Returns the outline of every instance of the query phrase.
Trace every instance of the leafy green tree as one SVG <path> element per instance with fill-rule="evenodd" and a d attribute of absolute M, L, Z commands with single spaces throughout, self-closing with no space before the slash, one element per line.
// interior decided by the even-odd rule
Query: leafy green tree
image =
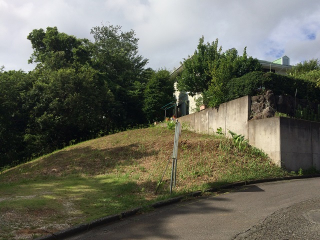
<path fill-rule="evenodd" d="M 210 44 L 211 43 L 204 43 L 204 37 L 201 37 L 198 45 L 193 55 L 184 60 L 183 64 L 183 70 L 181 76 L 179 76 L 177 80 L 178 84 L 177 86 L 180 91 L 184 91 L 189 92 L 190 95 L 193 96 L 197 93 L 207 90 L 211 82 L 212 78 L 211 74 L 209 69 L 217 68 L 218 66 L 221 55 L 222 48 L 218 46 L 218 39 Z"/>
<path fill-rule="evenodd" d="M 178 85 L 178 89 L 181 91 L 187 91 L 191 96 L 197 93 L 203 93 L 203 103 L 209 106 L 216 106 L 224 102 L 227 90 L 227 84 L 230 79 L 240 77 L 250 72 L 261 70 L 261 66 L 257 59 L 253 59 L 252 57 L 248 57 L 245 48 L 242 56 L 239 56 L 237 50 L 233 48 L 222 53 L 222 47 L 218 47 L 218 39 L 214 42 L 204 44 L 204 37 L 202 37 L 193 56 L 190 57 L 183 62 L 183 69 L 181 75 L 177 77 Z"/>
<path fill-rule="evenodd" d="M 295 77 L 300 77 L 300 76 L 312 71 L 316 71 L 320 70 L 320 63 L 318 59 L 312 59 L 310 60 L 301 62 L 292 67 L 289 71 L 288 69 L 288 75 Z"/>
<path fill-rule="evenodd" d="M 240 77 L 250 72 L 257 71 L 261 71 L 261 66 L 257 59 L 253 59 L 252 57 L 248 57 L 245 48 L 242 56 L 239 56 L 236 49 L 233 48 L 228 50 L 223 54 L 221 56 L 218 62 L 212 64 L 209 70 L 211 74 L 212 80 L 210 85 L 208 89 L 203 93 L 204 97 L 204 103 L 211 107 L 215 107 L 222 103 L 227 101 L 228 91 L 228 83 L 231 79 Z"/>
<path fill-rule="evenodd" d="M 138 54 L 138 41 L 133 30 L 126 32 L 122 31 L 120 26 L 108 25 L 110 26 L 94 27 L 91 31 L 95 40 L 93 50 L 93 66 L 101 73 L 101 77 L 106 81 L 112 92 L 115 98 L 116 113 L 113 117 L 115 123 L 118 123 L 118 127 L 122 127 L 139 123 L 143 123 L 144 119 L 142 109 L 144 88 L 148 79 L 149 70 L 144 68 L 148 60 Z"/>
<path fill-rule="evenodd" d="M 164 113 L 161 107 L 175 100 L 173 96 L 174 90 L 174 83 L 170 76 L 170 72 L 163 69 L 153 73 L 150 79 L 147 84 L 144 94 L 144 98 L 145 97 L 143 110 L 146 117 L 149 122 L 160 121 L 158 120 L 163 120 Z"/>
<path fill-rule="evenodd" d="M 71 68 L 65 68 L 54 71 L 50 70 L 44 71 L 35 71 L 33 74 L 37 80 L 34 84 L 28 96 L 29 103 L 32 107 L 30 111 L 31 119 L 28 124 L 25 137 L 30 152 L 41 154 L 70 144 L 70 142 L 84 140 L 92 138 L 96 136 L 102 131 L 108 131 L 110 124 L 109 112 L 113 101 L 113 96 L 105 82 L 100 79 L 98 71 L 86 66 L 84 66 L 78 70 Z"/>
<path fill-rule="evenodd" d="M 153 73 L 153 69 L 145 69 L 147 60 L 138 54 L 138 40 L 135 36 L 134 31 L 122 32 L 120 26 L 110 26 L 94 27 L 91 32 L 95 39 L 93 43 L 86 39 L 79 39 L 73 36 L 59 32 L 56 27 L 49 27 L 45 30 L 41 29 L 34 29 L 28 36 L 34 50 L 28 62 L 37 63 L 37 67 L 27 74 L 21 71 L 4 72 L 4 67 L 0 67 L 0 138 L 1 144 L 0 159 L 9 164 L 15 160 L 20 160 L 46 153 L 72 143 L 91 138 L 128 126 L 146 122 L 143 111 L 145 90 L 147 84 Z"/>
<path fill-rule="evenodd" d="M 318 59 L 310 59 L 312 60 L 305 61 L 301 63 L 296 64 L 293 68 L 288 71 L 288 75 L 292 76 L 293 77 L 303 79 L 309 81 L 315 82 L 317 83 L 317 87 L 320 87 L 320 63 Z"/>
<path fill-rule="evenodd" d="M 29 116 L 25 102 L 27 93 L 32 86 L 32 83 L 27 74 L 22 71 L 10 71 L 6 72 L 3 67 L 0 72 L 0 166 L 10 165 L 14 162 L 18 162 L 29 157 L 27 154 L 24 154 L 25 149 L 24 136 L 26 126 L 28 122 Z"/>
<path fill-rule="evenodd" d="M 320 87 L 320 70 L 313 70 L 308 72 L 307 72 L 298 76 L 298 78 L 299 78 L 310 81 L 315 82 L 317 83 L 317 87 Z"/>
<path fill-rule="evenodd" d="M 46 32 L 42 29 L 35 29 L 28 35 L 27 39 L 31 41 L 32 47 L 34 51 L 29 60 L 29 63 L 38 63 L 38 67 L 46 67 L 50 69 L 55 70 L 72 66 L 75 68 L 76 64 L 82 65 L 86 63 L 91 61 L 91 49 L 92 45 L 88 39 L 79 39 L 74 36 L 65 34 L 58 31 L 57 27 L 47 27 Z"/>

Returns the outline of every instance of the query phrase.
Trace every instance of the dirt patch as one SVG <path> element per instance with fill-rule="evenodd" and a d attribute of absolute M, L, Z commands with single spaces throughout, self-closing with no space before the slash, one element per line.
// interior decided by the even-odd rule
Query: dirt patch
<path fill-rule="evenodd" d="M 64 209 L 60 211 L 44 207 L 39 209 L 33 209 L 21 211 L 19 210 L 7 208 L 0 211 L 0 236 L 6 239 L 32 239 L 36 236 L 41 236 L 45 235 L 49 233 L 54 233 L 65 229 L 71 227 L 71 225 L 66 223 L 52 223 L 57 221 L 55 220 L 51 220 L 57 217 L 63 218 L 63 222 L 72 222 L 76 218 L 74 213 L 77 211 L 74 207 L 73 203 L 69 202 L 64 202 L 63 205 Z M 19 198 L 20 199 L 29 199 L 40 196 L 33 196 L 21 196 L 9 198 L 2 198 L 1 201 L 8 201 Z"/>

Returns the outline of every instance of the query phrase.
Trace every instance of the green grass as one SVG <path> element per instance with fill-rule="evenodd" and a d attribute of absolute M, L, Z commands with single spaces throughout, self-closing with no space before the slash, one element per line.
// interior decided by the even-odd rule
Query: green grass
<path fill-rule="evenodd" d="M 14 239 L 22 232 L 30 234 L 30 238 L 43 235 L 43 227 L 49 232 L 55 232 L 80 223 L 88 222 L 104 216 L 118 214 L 124 211 L 140 206 L 147 208 L 151 203 L 196 190 L 202 190 L 233 182 L 294 175 L 274 165 L 264 153 L 248 145 L 244 148 L 234 143 L 232 139 L 227 139 L 222 136 L 197 134 L 183 129 L 180 144 L 180 155 L 178 160 L 177 183 L 174 193 L 170 195 L 169 190 L 171 163 L 166 171 L 156 195 L 156 189 L 168 164 L 171 160 L 174 131 L 161 127 L 153 127 L 148 129 L 132 130 L 96 139 L 72 146 L 42 157 L 33 161 L 5 171 L 0 175 L 0 239 Z"/>

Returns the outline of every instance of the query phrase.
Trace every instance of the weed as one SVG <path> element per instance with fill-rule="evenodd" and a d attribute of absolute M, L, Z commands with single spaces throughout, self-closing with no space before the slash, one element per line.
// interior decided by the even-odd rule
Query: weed
<path fill-rule="evenodd" d="M 244 139 L 244 136 L 239 134 L 237 134 L 229 130 L 229 132 L 231 135 L 234 143 L 236 147 L 238 147 L 240 151 L 244 150 L 246 149 L 248 145 L 248 141 Z"/>
<path fill-rule="evenodd" d="M 139 170 L 142 172 L 146 172 L 147 171 L 145 167 L 143 166 L 139 166 Z"/>
<path fill-rule="evenodd" d="M 168 121 L 167 124 L 167 128 L 170 130 L 174 130 L 175 128 L 175 124 L 176 126 L 175 122 L 171 121 Z"/>
<path fill-rule="evenodd" d="M 301 168 L 299 169 L 297 173 L 298 173 L 299 176 L 306 175 L 314 174 L 318 174 L 320 172 L 313 166 L 309 168 L 304 170 Z"/>
<path fill-rule="evenodd" d="M 220 135 L 225 135 L 223 134 L 223 130 L 220 126 L 219 128 L 217 128 L 216 134 L 222 136 Z"/>
<path fill-rule="evenodd" d="M 276 112 L 275 115 L 277 117 L 285 117 L 289 118 L 290 116 L 288 114 L 279 112 Z"/>
<path fill-rule="evenodd" d="M 190 124 L 186 122 L 182 122 L 181 127 L 182 130 L 190 130 Z"/>

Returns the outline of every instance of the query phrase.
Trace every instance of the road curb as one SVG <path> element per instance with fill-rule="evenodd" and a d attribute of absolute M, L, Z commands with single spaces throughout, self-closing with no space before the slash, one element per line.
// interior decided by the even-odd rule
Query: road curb
<path fill-rule="evenodd" d="M 313 174 L 311 175 L 295 176 L 289 177 L 275 178 L 245 181 L 237 182 L 230 184 L 223 185 L 218 187 L 210 188 L 203 191 L 200 190 L 186 194 L 185 195 L 172 198 L 154 203 L 148 206 L 156 209 L 162 207 L 176 203 L 181 202 L 184 198 L 196 197 L 200 196 L 204 193 L 209 192 L 217 192 L 221 190 L 232 189 L 243 186 L 261 183 L 270 182 L 274 182 L 278 181 L 299 179 L 310 178 L 315 178 L 320 177 L 320 174 Z M 95 227 L 101 226 L 101 225 L 109 223 L 113 223 L 120 220 L 137 214 L 142 211 L 142 207 L 138 207 L 121 213 L 116 215 L 109 216 L 95 220 L 87 224 L 81 224 L 59 232 L 46 236 L 34 239 L 37 240 L 55 240 L 59 239 L 60 240 L 89 230 Z"/>

